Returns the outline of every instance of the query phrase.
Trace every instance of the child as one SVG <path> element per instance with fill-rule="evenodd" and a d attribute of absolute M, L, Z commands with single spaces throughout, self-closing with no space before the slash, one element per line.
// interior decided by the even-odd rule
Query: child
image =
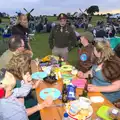
<path fill-rule="evenodd" d="M 4 69 L 3 68 L 0 72 L 0 90 L 1 88 L 3 92 L 0 91 L 0 93 L 5 93 L 1 95 L 0 96 L 3 98 L 0 98 L 0 120 L 28 120 L 28 116 L 29 116 L 36 112 L 45 107 L 49 107 L 51 105 L 52 101 L 51 99 L 47 100 L 49 99 L 46 100 L 42 103 L 35 106 L 31 108 L 26 109 L 24 105 L 24 100 L 23 98 L 28 95 L 31 89 L 32 89 L 31 80 L 32 80 L 30 74 L 28 73 L 22 77 L 25 79 L 22 81 L 21 88 L 15 88 L 14 90 L 15 84 L 16 86 L 16 81 L 13 75 Z"/>
<path fill-rule="evenodd" d="M 93 46 L 92 44 L 93 40 L 93 36 L 92 33 L 86 32 L 83 34 L 82 35 L 80 39 L 80 42 L 82 45 L 81 49 L 80 47 L 78 52 L 79 58 L 78 63 L 78 67 L 77 67 L 80 71 L 85 72 L 86 72 L 91 68 L 92 64 L 91 58 L 93 50 Z"/>

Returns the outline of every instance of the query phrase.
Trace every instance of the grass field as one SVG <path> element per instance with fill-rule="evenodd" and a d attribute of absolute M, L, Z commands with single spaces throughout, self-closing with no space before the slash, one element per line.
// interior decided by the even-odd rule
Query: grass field
<path fill-rule="evenodd" d="M 31 42 L 32 49 L 34 54 L 34 58 L 39 57 L 41 58 L 47 55 L 51 54 L 51 50 L 49 48 L 48 42 L 49 34 L 47 33 L 40 33 L 35 35 L 36 40 L 32 41 Z M 77 48 L 74 48 L 71 52 L 70 50 L 69 57 L 69 62 L 74 65 L 76 64 L 78 56 L 77 55 Z M 91 23 L 94 25 L 95 25 L 98 20 L 102 20 L 105 21 L 105 17 L 98 16 L 94 16 Z M 58 19 L 55 17 L 48 17 L 48 20 L 51 21 L 55 21 Z M 82 33 L 83 31 L 83 29 L 77 29 L 78 32 Z M 10 20 L 5 20 L 5 22 L 9 21 Z"/>

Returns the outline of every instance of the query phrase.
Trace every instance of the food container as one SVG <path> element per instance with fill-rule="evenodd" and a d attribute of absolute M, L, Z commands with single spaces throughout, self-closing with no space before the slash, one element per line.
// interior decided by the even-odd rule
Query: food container
<path fill-rule="evenodd" d="M 79 118 L 79 116 L 75 115 L 76 116 L 71 115 L 68 111 L 69 118 L 72 118 L 69 120 L 92 120 L 93 109 L 92 106 L 89 106 L 89 114 L 86 118 L 82 119 L 84 118 Z"/>

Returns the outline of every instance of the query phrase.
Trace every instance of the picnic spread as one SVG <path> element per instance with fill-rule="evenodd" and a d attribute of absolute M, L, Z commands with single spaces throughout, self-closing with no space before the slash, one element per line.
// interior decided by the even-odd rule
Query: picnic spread
<path fill-rule="evenodd" d="M 39 59 L 39 67 L 43 70 L 32 74 L 33 79 L 38 79 L 42 80 L 44 84 L 43 87 L 43 88 L 36 89 L 37 97 L 39 102 L 40 101 L 45 100 L 47 97 L 52 96 L 53 101 L 55 105 L 51 106 L 52 109 L 59 108 L 61 112 L 58 118 L 57 115 L 59 113 L 55 113 L 57 118 L 57 120 L 61 119 L 61 116 L 63 116 L 63 113 L 68 115 L 70 120 L 90 120 L 93 118 L 97 120 L 98 119 L 102 119 L 107 118 L 104 120 L 112 120 L 112 115 L 110 115 L 109 116 L 108 111 L 112 108 L 113 108 L 113 112 L 110 113 L 113 114 L 114 110 L 118 111 L 117 110 L 110 102 L 107 103 L 105 98 L 99 92 L 99 94 L 95 96 L 92 92 L 93 96 L 89 95 L 88 91 L 87 91 L 86 87 L 88 83 L 88 80 L 81 78 L 78 77 L 78 70 L 73 66 L 69 64 L 65 61 L 62 58 L 51 55 L 49 55 L 41 59 Z M 101 113 L 100 115 L 101 109 L 104 109 L 104 106 L 102 104 L 105 102 L 108 104 L 106 105 L 109 109 L 106 110 L 106 114 L 104 118 L 104 115 Z M 43 120 L 47 120 L 47 118 L 45 118 L 45 115 L 49 115 L 49 113 L 45 113 L 41 110 L 40 114 L 44 116 Z M 100 107 L 96 108 L 95 108 L 94 104 L 100 104 Z M 82 93 L 78 95 L 78 90 L 82 90 Z M 53 86 L 59 86 L 58 88 Z M 120 112 L 116 112 L 117 115 Z M 114 118 L 116 118 L 114 113 Z M 48 110 L 43 110 L 46 111 Z M 51 118 L 52 120 L 52 115 Z"/>

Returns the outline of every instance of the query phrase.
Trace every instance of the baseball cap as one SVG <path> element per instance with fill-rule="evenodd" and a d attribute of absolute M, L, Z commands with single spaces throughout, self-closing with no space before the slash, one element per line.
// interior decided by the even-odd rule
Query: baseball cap
<path fill-rule="evenodd" d="M 83 32 L 85 33 L 81 33 L 81 37 L 84 36 L 89 42 L 93 42 L 94 41 L 94 37 L 92 33 L 90 32 Z"/>

